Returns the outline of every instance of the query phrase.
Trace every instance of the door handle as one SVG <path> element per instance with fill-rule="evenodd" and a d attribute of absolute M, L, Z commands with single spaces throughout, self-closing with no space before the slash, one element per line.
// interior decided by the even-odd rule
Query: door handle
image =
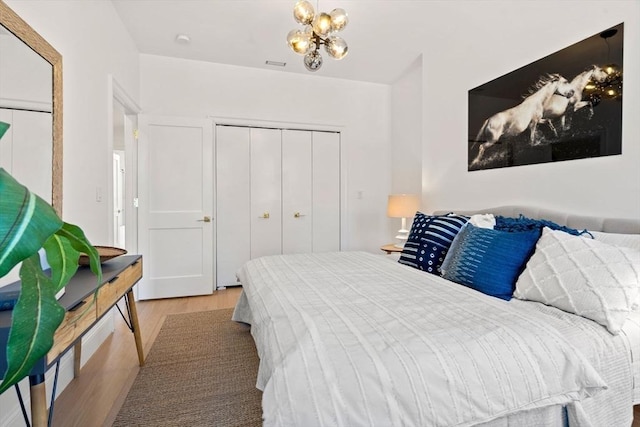
<path fill-rule="evenodd" d="M 202 219 L 196 220 L 199 222 L 211 222 L 211 217 L 209 216 L 204 216 L 204 218 Z"/>
<path fill-rule="evenodd" d="M 307 215 L 303 214 L 299 213 L 301 212 L 295 212 L 293 216 L 295 217 L 293 218 L 299 218 Z"/>
<path fill-rule="evenodd" d="M 258 218 L 265 219 L 269 219 L 270 217 L 270 216 L 269 212 L 264 212 L 262 216 L 261 216 Z"/>

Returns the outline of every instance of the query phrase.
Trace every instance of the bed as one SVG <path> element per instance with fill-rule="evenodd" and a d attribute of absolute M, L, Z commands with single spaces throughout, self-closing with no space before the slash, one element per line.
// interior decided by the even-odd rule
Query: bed
<path fill-rule="evenodd" d="M 263 257 L 246 263 L 237 275 L 244 288 L 232 319 L 250 324 L 260 360 L 257 387 L 263 391 L 263 417 L 265 426 L 454 426 L 480 425 L 487 426 L 630 426 L 633 416 L 632 404 L 640 402 L 640 313 L 632 312 L 616 336 L 594 321 L 538 302 L 498 299 L 378 255 L 361 252 L 340 252 Z M 501 207 L 486 212 L 548 219 L 564 225 L 609 233 L 640 234 L 640 221 L 600 219 L 521 207 Z"/>

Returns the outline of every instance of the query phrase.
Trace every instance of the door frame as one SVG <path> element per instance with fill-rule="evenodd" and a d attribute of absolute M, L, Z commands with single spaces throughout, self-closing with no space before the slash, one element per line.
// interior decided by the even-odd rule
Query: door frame
<path fill-rule="evenodd" d="M 348 144 L 348 131 L 346 126 L 338 124 L 296 122 L 267 120 L 251 118 L 241 117 L 207 116 L 213 120 L 214 150 L 214 166 L 217 145 L 215 127 L 219 125 L 290 130 L 322 131 L 327 132 L 334 132 L 340 135 L 339 141 L 340 147 L 340 250 L 349 247 L 348 237 L 348 205 L 347 188 L 348 166 L 346 160 L 346 152 Z M 214 181 L 214 210 L 217 197 L 215 183 Z M 217 245 L 216 233 L 214 235 L 214 246 Z"/>
<path fill-rule="evenodd" d="M 113 113 L 115 102 L 119 103 L 124 109 L 125 115 L 132 116 L 133 126 L 137 130 L 137 117 L 141 110 L 138 104 L 112 75 L 107 75 L 108 96 L 107 115 L 107 140 L 109 141 L 107 157 L 108 161 L 108 171 L 106 195 L 107 209 L 109 213 L 107 224 L 110 245 L 114 244 L 112 236 L 114 225 L 112 196 L 113 192 L 113 157 L 114 117 Z M 138 149 L 137 144 L 137 138 L 132 138 L 133 146 L 125 143 L 125 168 L 127 175 L 125 186 L 125 203 L 131 203 L 125 211 L 125 228 L 128 235 L 137 237 L 125 248 L 131 252 L 137 252 L 137 240 L 138 228 L 137 207 L 133 206 L 133 200 L 138 197 L 137 178 L 138 161 L 137 156 Z M 130 238 L 125 238 L 126 242 L 131 242 Z"/>

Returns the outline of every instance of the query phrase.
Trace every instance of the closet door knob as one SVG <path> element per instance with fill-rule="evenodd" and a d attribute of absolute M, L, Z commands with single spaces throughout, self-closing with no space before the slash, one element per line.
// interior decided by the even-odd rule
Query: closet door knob
<path fill-rule="evenodd" d="M 270 217 L 270 216 L 269 212 L 264 212 L 262 216 L 258 217 L 264 219 L 269 219 Z"/>
<path fill-rule="evenodd" d="M 207 216 L 204 216 L 204 218 L 196 221 L 200 222 L 211 222 L 211 217 Z"/>
<path fill-rule="evenodd" d="M 295 217 L 293 218 L 299 218 L 303 216 L 304 216 L 306 215 L 299 213 L 301 212 L 295 212 L 293 216 Z"/>

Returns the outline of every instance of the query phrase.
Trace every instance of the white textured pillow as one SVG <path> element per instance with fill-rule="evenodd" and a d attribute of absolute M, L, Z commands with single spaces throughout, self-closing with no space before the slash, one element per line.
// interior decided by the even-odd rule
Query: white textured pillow
<path fill-rule="evenodd" d="M 640 250 L 640 234 L 624 234 L 600 232 L 596 231 L 592 231 L 590 232 L 595 240 L 618 247 L 626 247 Z M 640 294 L 633 309 L 635 311 L 640 312 Z M 582 236 L 591 238 L 586 234 Z"/>
<path fill-rule="evenodd" d="M 627 234 L 609 233 L 594 231 L 590 232 L 595 240 L 608 244 L 619 247 L 625 247 L 632 248 L 640 250 L 640 234 Z M 586 234 L 582 236 L 588 237 L 588 235 Z"/>
<path fill-rule="evenodd" d="M 617 334 L 626 320 L 640 293 L 640 250 L 613 246 L 598 241 L 571 235 L 561 231 L 554 231 L 545 227 L 534 252 L 516 283 L 515 298 L 537 301 L 593 320 L 605 326 L 612 334 Z"/>
<path fill-rule="evenodd" d="M 493 229 L 496 223 L 494 214 L 475 214 L 470 217 L 468 223 L 469 223 L 477 227 L 482 228 Z"/>

